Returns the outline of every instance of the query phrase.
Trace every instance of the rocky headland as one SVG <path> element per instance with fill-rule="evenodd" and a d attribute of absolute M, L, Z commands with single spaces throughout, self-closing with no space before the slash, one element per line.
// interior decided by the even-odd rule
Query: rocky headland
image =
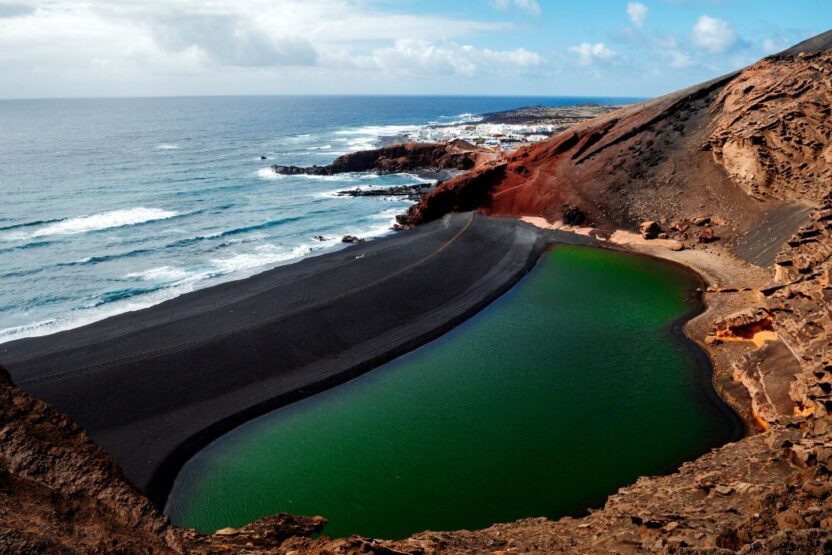
<path fill-rule="evenodd" d="M 614 106 L 593 104 L 580 104 L 568 106 L 528 106 L 515 109 L 483 114 L 479 123 L 496 124 L 529 125 L 553 125 L 559 131 L 581 122 L 609 113 L 618 108 Z"/>
<path fill-rule="evenodd" d="M 832 35 L 831 31 L 738 72 L 689 89 L 580 123 L 566 132 L 503 157 L 475 159 L 469 172 L 439 185 L 410 210 L 407 225 L 415 226 L 451 212 L 475 209 L 487 214 L 522 217 L 535 224 L 590 235 L 605 244 L 675 260 L 697 270 L 709 284 L 703 294 L 709 310 L 687 324 L 685 332 L 705 349 L 713 361 L 715 390 L 747 421 L 748 437 L 708 453 L 667 476 L 642 478 L 608 498 L 604 506 L 581 518 L 527 519 L 475 531 L 427 532 L 396 542 L 359 538 L 330 539 L 308 537 L 324 523 L 320 518 L 269 517 L 239 530 L 226 529 L 210 537 L 172 527 L 122 476 L 115 464 L 69 419 L 0 378 L 0 551 L 82 552 L 437 553 L 832 553 L 832 197 L 830 191 L 832 160 Z M 358 172 L 407 167 L 407 162 L 381 162 L 375 154 Z"/>
<path fill-rule="evenodd" d="M 433 189 L 434 185 L 427 183 L 422 184 L 368 188 L 358 188 L 339 191 L 335 194 L 338 196 L 363 197 L 379 197 L 390 196 L 405 197 L 414 201 L 418 201 L 420 196 Z"/>
<path fill-rule="evenodd" d="M 421 171 L 456 170 L 460 171 L 469 170 L 486 161 L 496 157 L 495 153 L 484 148 L 459 140 L 443 143 L 407 143 L 388 146 L 373 150 L 355 152 L 340 156 L 329 165 L 304 167 L 294 166 L 273 165 L 272 169 L 279 175 L 315 175 L 328 176 L 342 173 L 361 172 L 388 174 Z"/>

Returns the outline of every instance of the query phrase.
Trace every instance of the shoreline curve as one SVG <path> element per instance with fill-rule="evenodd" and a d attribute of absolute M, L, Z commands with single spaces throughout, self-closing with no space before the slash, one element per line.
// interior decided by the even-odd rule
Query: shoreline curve
<path fill-rule="evenodd" d="M 532 269 L 548 244 L 547 235 L 521 222 L 467 213 L 450 215 L 433 224 L 270 270 L 249 278 L 190 293 L 155 306 L 49 336 L 25 339 L 0 345 L 0 359 L 18 386 L 75 418 L 91 437 L 115 458 L 129 480 L 162 509 L 177 474 L 194 453 L 224 433 L 254 417 L 357 376 L 447 332 L 503 294 Z M 592 245 L 593 240 L 565 236 L 561 239 Z"/>
<path fill-rule="evenodd" d="M 112 454 L 130 480 L 159 508 L 163 510 L 177 475 L 190 458 L 221 435 L 258 416 L 350 380 L 436 338 L 465 321 L 512 288 L 534 267 L 549 244 L 564 243 L 606 248 L 610 247 L 596 239 L 560 230 L 544 230 L 511 218 L 492 218 L 473 213 L 448 215 L 440 221 L 333 253 L 310 258 L 247 278 L 191 293 L 153 307 L 50 336 L 25 339 L 0 346 L 0 358 L 20 387 L 78 419 L 94 440 Z M 412 327 L 400 320 L 395 339 L 379 341 L 355 354 L 344 344 L 322 368 L 300 367 L 307 374 L 275 384 L 269 375 L 256 377 L 236 390 L 243 394 L 231 399 L 187 399 L 184 404 L 198 413 L 178 410 L 175 393 L 153 383 L 149 389 L 169 398 L 168 412 L 147 419 L 140 392 L 135 392 L 126 407 L 115 407 L 111 401 L 107 410 L 89 409 L 94 399 L 113 391 L 113 380 L 143 371 L 146 363 L 157 378 L 171 369 L 171 357 L 205 359 L 200 338 L 194 339 L 189 326 L 217 303 L 224 307 L 249 306 L 264 294 L 306 287 L 306 281 L 322 272 L 330 274 L 370 258 L 388 272 L 381 279 L 371 271 L 358 272 L 351 284 L 358 288 L 313 302 L 314 292 L 305 291 L 284 309 L 283 328 L 291 326 L 291 314 L 307 316 L 317 308 L 337 313 L 330 321 L 351 323 L 337 304 L 356 291 L 371 293 L 384 309 L 401 295 L 420 296 L 397 278 L 414 274 L 418 284 L 427 287 L 455 264 L 460 280 L 449 300 L 434 297 L 423 308 L 421 326 Z M 704 394 L 716 407 L 729 426 L 726 443 L 740 438 L 744 430 L 741 418 L 719 395 L 711 379 L 713 366 L 706 351 L 683 331 L 686 324 L 708 309 L 701 291 L 694 308 L 671 324 L 670 333 L 697 357 Z M 252 324 L 216 332 L 222 325 L 212 322 L 215 333 L 205 340 L 214 345 L 234 341 L 234 332 L 255 333 L 275 323 L 259 320 Z M 224 363 L 213 367 L 213 376 L 240 367 L 246 356 L 217 357 Z M 140 349 L 159 338 L 172 343 L 168 349 Z M 482 266 L 470 262 L 489 253 L 501 255 Z M 662 260 L 679 265 L 703 284 L 705 279 L 692 268 L 674 261 Z M 147 447 L 156 444 L 161 436 L 168 439 L 148 457 Z M 226 412 L 205 416 L 212 403 Z M 466 245 L 453 244 L 472 229 Z M 116 351 L 131 351 L 114 358 L 111 343 L 118 343 Z M 503 264 L 502 271 L 494 273 L 494 260 Z M 651 256 L 628 249 L 617 249 L 636 255 Z M 433 261 L 432 271 L 422 266 Z M 113 427 L 112 418 L 123 420 Z M 405 252 L 409 246 L 419 252 Z"/>

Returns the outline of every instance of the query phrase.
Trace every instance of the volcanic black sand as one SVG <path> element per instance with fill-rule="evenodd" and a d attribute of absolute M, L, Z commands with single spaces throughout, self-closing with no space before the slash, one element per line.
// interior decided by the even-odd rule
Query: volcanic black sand
<path fill-rule="evenodd" d="M 0 346 L 0 363 L 8 368 L 14 381 L 22 388 L 76 418 L 95 441 L 113 455 L 131 481 L 161 507 L 181 465 L 207 443 L 245 420 L 354 377 L 447 331 L 508 289 L 533 266 L 550 240 L 591 243 L 590 239 L 565 234 L 554 236 L 514 220 L 489 218 L 468 213 L 451 215 L 429 225 L 271 270 L 250 278 L 191 293 L 156 306 L 50 336 L 20 340 Z"/>

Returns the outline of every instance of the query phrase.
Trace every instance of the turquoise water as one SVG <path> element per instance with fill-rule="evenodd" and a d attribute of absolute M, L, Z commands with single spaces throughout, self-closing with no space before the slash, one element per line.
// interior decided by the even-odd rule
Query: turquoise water
<path fill-rule="evenodd" d="M 583 510 L 639 476 L 664 472 L 730 438 L 727 419 L 707 394 L 707 371 L 688 345 L 671 335 L 670 324 L 692 310 L 697 283 L 685 269 L 655 260 L 601 249 L 556 246 L 527 278 L 481 313 L 436 341 L 350 382 L 257 419 L 216 440 L 186 465 L 173 488 L 167 511 L 175 523 L 208 532 L 227 526 L 240 526 L 261 516 L 282 511 L 328 517 L 327 534 L 398 538 L 423 530 L 476 528 L 525 517 L 557 517 Z"/>

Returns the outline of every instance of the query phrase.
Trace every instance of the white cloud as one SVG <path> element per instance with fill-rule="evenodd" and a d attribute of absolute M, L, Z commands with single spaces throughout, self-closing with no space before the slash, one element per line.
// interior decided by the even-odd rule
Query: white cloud
<path fill-rule="evenodd" d="M 669 34 L 659 36 L 652 40 L 651 46 L 654 52 L 670 67 L 674 69 L 685 69 L 693 66 L 697 63 L 691 55 L 683 50 L 675 36 Z"/>
<path fill-rule="evenodd" d="M 590 66 L 597 62 L 607 63 L 612 62 L 618 59 L 618 55 L 616 51 L 612 50 L 603 43 L 582 43 L 582 44 L 570 47 L 569 52 L 576 54 L 578 63 L 583 66 Z"/>
<path fill-rule="evenodd" d="M 492 0 L 492 4 L 498 9 L 505 10 L 515 7 L 534 15 L 540 15 L 542 11 L 537 0 Z"/>
<path fill-rule="evenodd" d="M 738 36 L 736 31 L 731 23 L 727 21 L 703 15 L 697 21 L 693 28 L 692 38 L 694 45 L 711 53 L 716 54 L 725 52 L 733 46 L 738 40 Z"/>
<path fill-rule="evenodd" d="M 544 63 L 538 54 L 523 49 L 499 51 L 460 45 L 466 36 L 506 30 L 506 23 L 389 10 L 364 0 L 123 0 L 116 2 L 109 0 L 17 0 L 19 5 L 0 1 L 0 96 L 73 94 L 69 90 L 117 95 L 138 83 L 147 88 L 160 87 L 159 93 L 193 87 L 198 80 L 217 82 L 233 80 L 244 90 L 246 80 L 262 83 L 267 74 L 291 83 L 292 76 L 325 83 L 329 74 L 342 66 L 387 72 L 393 65 L 381 62 L 398 58 L 404 65 L 428 58 L 437 59 L 447 74 L 466 76 L 500 69 L 511 73 Z M 539 12 L 536 2 L 516 1 L 515 7 Z M 425 64 L 416 66 L 426 72 Z"/>
<path fill-rule="evenodd" d="M 435 43 L 428 41 L 403 39 L 396 42 L 394 46 L 376 49 L 368 56 L 361 56 L 351 61 L 358 69 L 373 70 L 380 70 L 385 72 L 421 76 L 441 75 L 463 77 L 473 77 L 498 74 L 505 75 L 514 75 L 527 73 L 545 65 L 543 58 L 536 53 L 523 49 L 500 51 L 476 48 L 470 45 L 463 45 L 453 42 Z"/>
<path fill-rule="evenodd" d="M 648 9 L 644 4 L 637 2 L 629 2 L 627 6 L 627 13 L 633 25 L 637 28 L 642 28 L 646 20 L 648 13 Z"/>
<path fill-rule="evenodd" d="M 781 36 L 767 37 L 762 42 L 762 49 L 765 54 L 768 55 L 777 53 L 788 48 L 795 43 L 799 41 L 799 38 L 785 35 L 779 35 Z"/>

